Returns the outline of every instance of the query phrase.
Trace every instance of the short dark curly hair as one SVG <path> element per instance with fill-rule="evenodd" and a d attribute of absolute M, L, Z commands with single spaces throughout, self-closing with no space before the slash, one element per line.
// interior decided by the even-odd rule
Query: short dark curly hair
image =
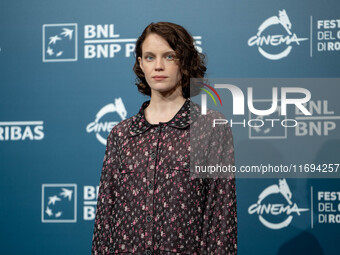
<path fill-rule="evenodd" d="M 135 63 L 133 69 L 136 75 L 137 75 L 136 82 L 138 89 L 141 93 L 146 95 L 151 96 L 151 89 L 146 80 L 144 73 L 140 67 L 138 58 L 142 56 L 142 45 L 144 41 L 149 34 L 154 33 L 164 38 L 169 44 L 171 48 L 175 51 L 178 61 L 182 77 L 181 81 L 183 97 L 188 99 L 190 96 L 190 78 L 204 78 L 206 67 L 204 62 L 205 58 L 203 54 L 198 52 L 194 45 L 194 39 L 188 32 L 188 31 L 181 26 L 170 22 L 159 22 L 157 23 L 152 23 L 146 27 L 136 43 L 135 52 Z"/>

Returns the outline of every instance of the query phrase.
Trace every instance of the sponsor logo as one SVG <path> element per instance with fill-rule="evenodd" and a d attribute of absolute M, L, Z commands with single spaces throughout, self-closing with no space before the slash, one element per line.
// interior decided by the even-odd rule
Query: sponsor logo
<path fill-rule="evenodd" d="M 77 197 L 82 197 L 77 195 L 77 184 L 42 184 L 42 208 L 41 215 L 43 223 L 77 223 Z M 84 185 L 83 188 L 83 220 L 86 221 L 94 220 L 95 219 L 97 200 L 98 198 L 99 186 Z"/>
<path fill-rule="evenodd" d="M 77 184 L 42 184 L 42 223 L 73 223 L 77 222 Z"/>
<path fill-rule="evenodd" d="M 253 115 L 249 111 L 249 118 L 255 120 L 254 126 L 249 125 L 249 139 L 284 139 L 288 138 L 287 127 L 293 127 L 295 137 L 312 136 L 328 136 L 336 130 L 337 122 L 340 118 L 340 116 L 336 116 L 335 112 L 329 108 L 329 100 L 311 100 L 301 105 L 312 114 L 308 116 L 303 113 L 297 108 L 295 108 L 295 112 L 290 112 L 291 118 L 289 119 L 284 119 L 280 113 L 282 107 L 278 107 L 276 111 L 269 116 L 267 115 Z M 265 99 L 257 99 L 253 101 L 257 108 L 266 108 L 271 102 L 271 100 Z M 282 125 L 274 125 L 281 122 Z"/>
<path fill-rule="evenodd" d="M 116 98 L 114 103 L 108 104 L 101 108 L 96 115 L 95 120 L 87 125 L 86 129 L 87 133 L 94 133 L 98 141 L 104 145 L 106 145 L 106 139 L 111 129 L 121 121 L 126 119 L 127 113 L 126 109 L 121 98 Z"/>
<path fill-rule="evenodd" d="M 327 136 L 336 129 L 336 125 L 338 120 L 340 120 L 340 116 L 337 116 L 335 112 L 329 106 L 329 100 L 312 100 L 303 105 L 312 113 L 312 116 L 304 116 L 299 109 L 295 109 L 296 120 L 298 120 L 298 124 L 295 128 L 295 136 Z"/>
<path fill-rule="evenodd" d="M 83 59 L 91 59 L 114 58 L 118 56 L 122 56 L 126 58 L 134 57 L 135 45 L 137 38 L 122 38 L 120 34 L 117 33 L 115 24 L 89 24 L 82 27 L 81 31 L 84 31 L 83 38 Z M 43 62 L 51 62 L 74 61 L 78 60 L 78 23 L 66 23 L 64 24 L 43 24 Z M 193 36 L 196 49 L 200 52 L 202 52 L 202 36 Z"/>
<path fill-rule="evenodd" d="M 69 23 L 67 24 L 47 24 L 43 25 L 43 62 L 50 62 L 73 61 L 77 61 L 78 57 L 77 40 L 77 24 L 73 23 Z"/>
<path fill-rule="evenodd" d="M 97 200 L 98 198 L 99 186 L 93 186 L 87 185 L 83 187 L 84 200 L 83 205 L 84 203 L 83 210 L 83 219 L 86 221 L 93 220 L 95 219 Z"/>
<path fill-rule="evenodd" d="M 299 38 L 296 34 L 291 31 L 292 25 L 288 16 L 284 9 L 280 11 L 278 16 L 273 16 L 267 19 L 259 26 L 257 34 L 248 39 L 248 44 L 250 47 L 257 46 L 259 51 L 261 55 L 270 60 L 278 60 L 287 57 L 290 53 L 293 47 L 293 46 L 300 45 L 300 41 L 301 42 L 309 39 L 307 38 Z M 272 30 L 280 32 L 278 34 L 273 34 Z M 280 34 L 283 28 L 284 34 Z M 267 29 L 269 32 L 265 33 Z"/>
<path fill-rule="evenodd" d="M 11 121 L 9 122 L 0 122 L 0 141 L 13 141 L 34 140 L 41 140 L 44 138 L 43 125 L 43 121 Z"/>
<path fill-rule="evenodd" d="M 285 179 L 279 179 L 279 185 L 275 184 L 271 185 L 263 190 L 258 197 L 258 201 L 250 206 L 249 205 L 248 212 L 250 214 L 257 214 L 260 222 L 267 228 L 276 230 L 284 228 L 288 226 L 292 221 L 294 216 L 300 216 L 302 212 L 310 211 L 308 208 L 299 208 L 297 204 L 292 202 L 292 194 L 288 185 Z M 273 196 L 277 200 L 279 199 L 277 195 L 281 195 L 282 198 L 279 203 L 271 203 L 270 197 Z"/>
<path fill-rule="evenodd" d="M 127 58 L 134 57 L 135 45 L 137 38 L 121 38 L 120 34 L 116 33 L 114 24 L 106 24 L 102 25 L 84 25 L 84 59 L 113 58 L 120 54 Z M 194 36 L 195 44 L 196 49 L 200 52 L 202 52 L 201 43 L 202 45 L 201 36 Z"/>
<path fill-rule="evenodd" d="M 115 33 L 115 24 L 106 24 L 102 25 L 84 25 L 84 59 L 105 58 L 113 58 L 119 53 L 123 50 L 125 57 L 130 57 L 134 51 L 136 39 L 134 38 L 120 38 L 120 34 Z"/>

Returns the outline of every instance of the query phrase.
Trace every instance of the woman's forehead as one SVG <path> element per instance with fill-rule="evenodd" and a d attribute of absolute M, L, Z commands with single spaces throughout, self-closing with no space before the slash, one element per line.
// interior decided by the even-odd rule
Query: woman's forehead
<path fill-rule="evenodd" d="M 157 34 L 153 33 L 150 33 L 145 39 L 142 45 L 142 51 L 145 52 L 152 52 L 150 53 L 159 52 L 172 52 L 174 51 L 170 46 L 168 42 L 161 36 Z"/>

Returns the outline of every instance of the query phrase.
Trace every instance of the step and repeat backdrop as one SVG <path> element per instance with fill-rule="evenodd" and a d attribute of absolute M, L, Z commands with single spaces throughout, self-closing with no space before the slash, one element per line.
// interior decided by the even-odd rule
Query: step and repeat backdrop
<path fill-rule="evenodd" d="M 5 1 L 0 2 L 0 211 L 1 230 L 0 234 L 1 254 L 50 254 L 90 254 L 99 181 L 108 133 L 119 122 L 136 114 L 147 97 L 138 93 L 133 72 L 135 42 L 145 27 L 152 22 L 167 21 L 182 25 L 193 35 L 197 49 L 207 56 L 207 76 L 221 97 L 221 103 L 214 93 L 207 94 L 208 108 L 214 108 L 225 113 L 226 119 L 232 126 L 235 148 L 236 170 L 243 173 L 237 180 L 238 242 L 238 254 L 339 254 L 340 218 L 340 103 L 338 99 L 340 91 L 340 3 L 336 1 L 288 1 L 176 0 L 166 1 L 144 0 L 64 1 Z M 260 110 L 271 109 L 271 115 L 258 115 Z M 215 84 L 227 84 L 235 86 L 226 89 Z M 292 102 L 300 102 L 295 108 Z M 216 107 L 211 96 L 216 98 Z"/>

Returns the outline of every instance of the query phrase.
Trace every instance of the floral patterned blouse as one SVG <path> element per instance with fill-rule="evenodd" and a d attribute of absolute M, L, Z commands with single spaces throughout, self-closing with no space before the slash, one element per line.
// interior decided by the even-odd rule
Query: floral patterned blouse
<path fill-rule="evenodd" d="M 237 254 L 237 219 L 235 178 L 231 175 L 226 178 L 194 178 L 190 173 L 190 154 L 194 150 L 190 146 L 190 128 L 195 128 L 204 136 L 209 137 L 211 144 L 198 140 L 199 148 L 196 153 L 203 155 L 209 160 L 213 158 L 222 159 L 224 164 L 234 165 L 234 152 L 232 134 L 229 126 L 225 125 L 213 129 L 210 125 L 204 124 L 215 118 L 221 118 L 221 114 L 215 111 L 209 110 L 206 115 L 200 115 L 200 107 L 187 98 L 183 106 L 169 122 L 154 125 L 147 122 L 144 112 L 150 101 L 144 102 L 138 114 L 121 122 L 113 128 L 107 139 L 107 144 L 100 182 L 92 246 L 92 254 L 200 254 Z M 204 122 L 199 121 L 203 118 Z"/>

